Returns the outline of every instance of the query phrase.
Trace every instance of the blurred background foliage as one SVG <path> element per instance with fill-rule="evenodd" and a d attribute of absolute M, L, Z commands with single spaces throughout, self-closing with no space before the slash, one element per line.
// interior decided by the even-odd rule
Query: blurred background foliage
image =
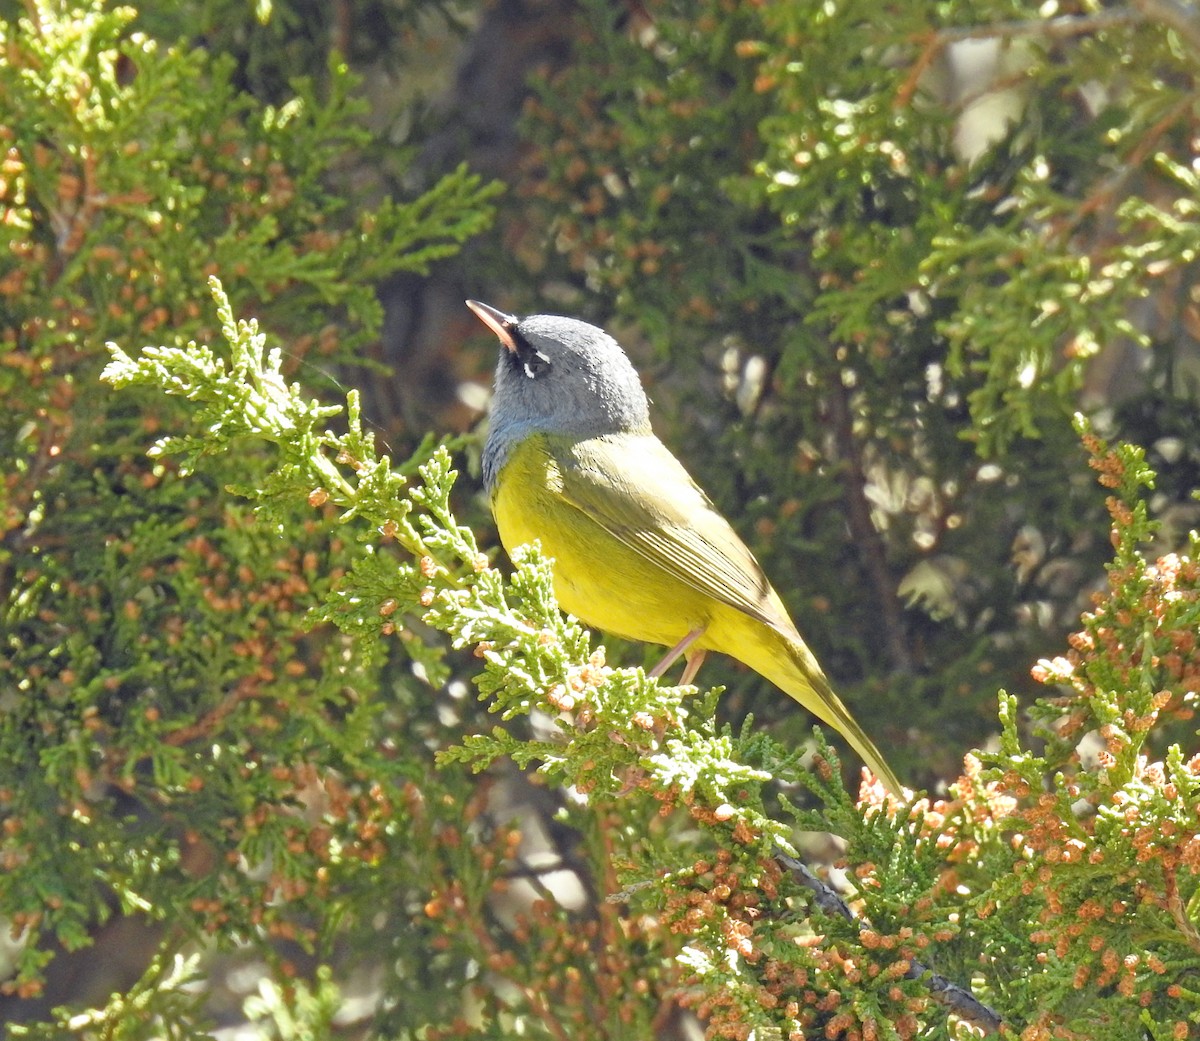
<path fill-rule="evenodd" d="M 1058 654 L 1103 580 L 1111 526 L 1069 418 L 1083 408 L 1101 433 L 1145 445 L 1158 478 L 1150 502 L 1161 552 L 1183 546 L 1199 482 L 1196 77 L 1200 30 L 1173 4 L 765 2 L 283 2 L 215 0 L 135 7 L 0 0 L 0 392 L 9 406 L 0 417 L 0 772 L 0 914 L 13 926 L 2 957 L 0 1019 L 46 1035 L 195 1036 L 209 1027 L 256 1030 L 248 1036 L 440 1036 L 428 1027 L 555 1036 L 535 985 L 551 970 L 527 965 L 493 881 L 545 896 L 539 856 L 570 880 L 551 894 L 605 935 L 628 926 L 595 905 L 583 865 L 625 821 L 585 819 L 561 794 L 497 766 L 477 779 L 432 766 L 434 751 L 486 721 L 468 695 L 477 663 L 408 618 L 385 647 L 304 620 L 373 545 L 314 504 L 266 524 L 224 489 L 270 485 L 274 458 L 252 442 L 185 481 L 145 448 L 186 421 L 172 400 L 100 385 L 105 344 L 213 342 L 218 328 L 203 282 L 219 274 L 238 316 L 256 315 L 284 348 L 284 374 L 325 398 L 361 386 L 366 420 L 405 473 L 429 456 L 428 432 L 462 434 L 455 512 L 496 550 L 474 469 L 494 347 L 461 306 L 467 294 L 519 313 L 559 310 L 616 332 L 645 376 L 659 431 L 752 545 L 844 697 L 910 784 L 943 792 L 971 748 L 997 746 L 996 689 L 1033 697 L 1032 662 Z M 703 680 L 728 686 L 718 711 L 804 747 L 812 724 L 745 670 L 714 661 Z M 544 949 L 586 966 L 567 916 L 541 922 Z M 638 1030 L 687 1035 L 688 1020 L 669 996 Z M 657 852 L 705 842 L 676 820 L 645 840 Z M 463 929 L 448 930 L 433 892 L 463 891 Z M 1149 735 L 1160 758 L 1168 738 L 1196 744 L 1185 719 Z M 217 949 L 239 956 L 176 964 L 169 955 Z M 609 659 L 635 663 L 654 651 L 609 645 Z M 337 965 L 341 991 L 316 966 Z"/>
<path fill-rule="evenodd" d="M 834 15 L 808 4 L 712 5 L 659 9 L 637 32 L 615 32 L 610 6 L 587 6 L 588 61 L 572 64 L 538 91 L 524 122 L 537 145 L 519 188 L 535 218 L 520 245 L 538 290 L 553 278 L 567 308 L 630 329 L 646 361 L 660 420 L 718 502 L 729 503 L 805 632 L 856 704 L 869 705 L 886 742 L 943 776 L 955 769 L 956 749 L 985 737 L 996 685 L 1022 687 L 1029 657 L 1045 651 L 1079 612 L 1107 546 L 1075 452 L 1068 416 L 1082 400 L 1105 409 L 1123 435 L 1165 448 L 1164 479 L 1180 474 L 1182 498 L 1195 486 L 1195 438 L 1140 426 L 1137 417 L 1195 411 L 1195 347 L 1183 319 L 1191 303 L 1152 317 L 1142 303 L 1156 287 L 1189 286 L 1189 236 L 1163 235 L 1163 223 L 1190 206 L 1190 193 L 1162 159 L 1133 171 L 1126 155 L 1190 130 L 1154 76 L 1141 83 L 1095 84 L 1093 49 L 1106 49 L 1105 66 L 1191 68 L 1153 25 L 1069 49 L 1032 31 L 1007 40 L 976 5 L 946 4 L 945 32 L 976 25 L 1007 85 L 958 83 L 966 57 L 952 53 L 922 5 L 839 4 Z M 973 104 L 1007 96 L 1012 112 L 984 120 L 983 141 L 968 142 Z M 1131 178 L 1154 202 L 1128 196 Z"/>

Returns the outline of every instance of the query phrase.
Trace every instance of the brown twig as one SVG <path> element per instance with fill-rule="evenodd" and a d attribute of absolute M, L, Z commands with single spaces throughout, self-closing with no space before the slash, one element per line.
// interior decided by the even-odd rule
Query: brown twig
<path fill-rule="evenodd" d="M 968 40 L 1007 39 L 1038 37 L 1052 39 L 1065 39 L 1092 34 L 1116 27 L 1137 24 L 1147 16 L 1141 11 L 1122 6 L 1084 15 L 1065 15 L 1047 19 L 1027 19 L 973 26 L 950 27 L 938 30 L 936 36 L 942 46 Z"/>
<path fill-rule="evenodd" d="M 208 736 L 215 732 L 226 717 L 242 702 L 262 695 L 260 688 L 251 682 L 242 681 L 235 687 L 211 710 L 194 723 L 182 726 L 165 734 L 161 739 L 164 744 L 179 747 L 199 738 Z"/>
<path fill-rule="evenodd" d="M 834 437 L 841 464 L 850 533 L 872 585 L 883 632 L 883 642 L 891 667 L 898 672 L 913 672 L 914 664 L 908 647 L 902 609 L 896 590 L 896 584 L 887 565 L 885 545 L 871 518 L 870 506 L 865 494 L 867 480 L 860 446 L 853 430 L 853 422 L 847 390 L 839 379 L 834 382 L 828 400 Z"/>
<path fill-rule="evenodd" d="M 948 108 L 951 113 L 961 114 L 965 112 L 984 98 L 1018 88 L 1028 82 L 1030 74 L 1028 69 L 1022 68 L 1010 74 L 994 78 L 981 88 L 956 98 Z"/>
<path fill-rule="evenodd" d="M 933 1000 L 964 1021 L 990 1035 L 998 1031 L 1003 1021 L 998 1013 L 977 999 L 965 988 L 934 972 L 926 965 L 911 957 L 905 977 L 911 979 L 923 979 Z M 777 849 L 774 859 L 800 883 L 814 894 L 813 904 L 825 915 L 842 918 L 857 925 L 860 931 L 871 928 L 866 920 L 856 918 L 844 900 L 831 888 L 820 880 L 799 860 Z"/>
<path fill-rule="evenodd" d="M 1172 0 L 1133 0 L 1133 5 L 1145 19 L 1162 24 L 1175 31 L 1192 50 L 1200 53 L 1200 17 L 1194 4 L 1185 4 Z"/>
<path fill-rule="evenodd" d="M 893 103 L 893 108 L 904 108 L 909 105 L 918 88 L 921 77 L 938 56 L 945 45 L 935 31 L 923 36 L 925 44 L 901 86 Z"/>
<path fill-rule="evenodd" d="M 1122 186 L 1143 163 L 1163 134 L 1182 116 L 1191 110 L 1200 97 L 1200 93 L 1191 92 L 1181 97 L 1153 126 L 1148 129 L 1121 167 L 1108 177 L 1080 203 L 1064 230 L 1065 234 L 1072 234 L 1084 218 L 1110 203 Z"/>
<path fill-rule="evenodd" d="M 1189 916 L 1178 887 L 1175 868 L 1164 868 L 1164 873 L 1167 907 L 1180 932 L 1193 951 L 1200 953 L 1200 932 Z"/>
<path fill-rule="evenodd" d="M 1175 32 L 1190 49 L 1200 55 L 1200 16 L 1195 5 L 1182 3 L 1177 0 L 1131 0 L 1131 4 L 1082 15 L 1067 15 L 1046 19 L 1027 19 L 981 25 L 949 27 L 923 34 L 916 40 L 924 44 L 897 93 L 895 107 L 903 107 L 909 104 L 917 89 L 921 77 L 942 51 L 955 43 L 980 40 L 1007 40 L 1032 37 L 1057 40 L 1098 33 L 1109 29 L 1148 23 L 1155 23 Z"/>
<path fill-rule="evenodd" d="M 1134 0 L 1139 9 L 1115 8 L 1086 15 L 1066 15 L 1048 19 L 1028 19 L 972 26 L 948 27 L 923 35 L 924 46 L 897 93 L 896 107 L 906 106 L 915 94 L 921 76 L 946 47 L 965 41 L 1035 37 L 1050 39 L 1063 39 L 1092 34 L 1116 27 L 1136 24 L 1155 16 L 1149 9 L 1157 6 L 1178 7 L 1167 0 Z M 1173 11 L 1180 19 L 1187 16 Z M 1162 16 L 1157 19 L 1166 22 L 1169 18 Z M 1200 32 L 1200 27 L 1193 26 L 1194 31 Z"/>

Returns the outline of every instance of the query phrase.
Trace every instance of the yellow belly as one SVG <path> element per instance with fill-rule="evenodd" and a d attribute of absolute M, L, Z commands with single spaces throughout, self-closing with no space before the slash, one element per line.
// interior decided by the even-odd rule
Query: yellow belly
<path fill-rule="evenodd" d="M 673 646 L 693 630 L 704 630 L 692 649 L 713 650 L 733 656 L 780 687 L 811 712 L 843 733 L 869 766 L 898 794 L 902 788 L 880 754 L 831 688 L 814 657 L 786 618 L 773 626 L 699 590 L 631 548 L 566 499 L 559 470 L 542 437 L 533 436 L 514 448 L 493 488 L 492 507 L 502 542 L 508 551 L 537 540 L 546 555 L 553 558 L 554 588 L 560 605 L 588 625 L 627 639 Z"/>
<path fill-rule="evenodd" d="M 709 597 L 652 563 L 608 532 L 580 510 L 563 499 L 561 477 L 542 437 L 533 435 L 512 451 L 497 479 L 492 498 L 492 507 L 501 540 L 508 552 L 537 540 L 546 556 L 553 558 L 554 590 L 561 607 L 591 627 L 628 639 L 671 646 L 695 629 L 708 627 L 717 604 Z"/>

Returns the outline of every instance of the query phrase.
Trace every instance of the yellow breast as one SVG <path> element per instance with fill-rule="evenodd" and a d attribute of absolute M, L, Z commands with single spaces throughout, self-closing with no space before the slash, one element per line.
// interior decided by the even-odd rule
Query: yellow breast
<path fill-rule="evenodd" d="M 554 590 L 560 606 L 592 627 L 630 640 L 673 645 L 691 630 L 708 626 L 714 601 L 655 565 L 607 531 L 564 497 L 562 476 L 544 435 L 533 435 L 513 449 L 496 479 L 491 505 L 503 545 L 510 554 L 519 546 L 538 540 L 545 555 L 554 559 Z"/>

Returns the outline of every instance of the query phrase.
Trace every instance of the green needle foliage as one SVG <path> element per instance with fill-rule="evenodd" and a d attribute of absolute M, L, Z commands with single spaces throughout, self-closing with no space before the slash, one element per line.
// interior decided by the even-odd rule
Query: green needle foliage
<path fill-rule="evenodd" d="M 1163 328 L 1192 322 L 1194 56 L 1170 4 L 1067 12 L 1044 37 L 1045 4 L 656 3 L 634 10 L 584 4 L 576 61 L 528 106 L 526 170 L 506 238 L 540 284 L 579 302 L 560 309 L 614 321 L 643 360 L 662 417 L 688 420 L 687 458 L 755 544 L 815 644 L 905 776 L 939 782 L 900 801 L 872 785 L 848 792 L 835 751 L 804 715 L 745 711 L 754 680 L 727 669 L 728 693 L 665 686 L 626 666 L 554 604 L 550 564 L 531 546 L 509 569 L 491 558 L 451 444 L 417 433 L 401 451 L 377 443 L 353 390 L 332 404 L 318 365 L 348 366 L 378 331 L 374 281 L 396 271 L 422 272 L 490 224 L 495 191 L 461 168 L 422 193 L 356 209 L 340 172 L 348 154 L 370 146 L 353 80 L 339 64 L 288 87 L 269 33 L 247 42 L 249 68 L 162 40 L 130 9 L 30 1 L 23 20 L 0 20 L 0 446 L 0 1019 L 11 1038 L 198 1039 L 231 1022 L 267 1038 L 654 1038 L 694 1013 L 712 1038 L 963 1039 L 979 1033 L 930 972 L 973 992 L 1023 1041 L 1177 1041 L 1200 1032 L 1200 768 L 1193 715 L 1200 676 L 1200 545 L 1162 539 L 1151 516 L 1191 491 L 1187 469 L 1071 422 L 1091 356 L 1130 335 L 1154 348 L 1145 392 L 1106 418 L 1194 446 L 1194 405 Z M 955 148 L 957 98 L 937 81 L 945 47 L 987 27 L 1011 46 L 1023 117 L 971 160 Z M 810 860 L 848 902 L 851 919 L 779 860 L 781 850 Z M 114 962 L 90 990 L 74 984 L 93 944 Z M 1158 289 L 1165 321 L 1130 325 L 1131 305 Z M 249 994 L 220 986 L 229 965 L 257 975 Z M 1037 658 L 1033 698 L 997 690 L 1023 683 Z M 1077 450 L 1080 438 L 1106 491 L 1098 495 Z M 247 79 L 265 83 L 270 105 L 240 92 Z M 998 750 L 963 754 L 997 732 Z M 387 25 L 420 24 L 388 7 Z M 231 2 L 197 5 L 222 20 Z"/>
<path fill-rule="evenodd" d="M 1149 447 L 1168 435 L 1179 453 L 1154 459 L 1173 498 L 1184 501 L 1197 482 L 1194 333 L 1196 33 L 1176 32 L 1167 4 L 877 3 L 870 0 L 651 2 L 633 26 L 610 3 L 584 2 L 575 28 L 581 59 L 537 83 L 523 123 L 532 146 L 513 223 L 529 283 L 510 311 L 557 307 L 615 328 L 648 377 L 660 431 L 747 539 L 840 691 L 904 776 L 944 777 L 959 768 L 958 750 L 992 734 L 994 687 L 1028 690 L 1028 659 L 1049 656 L 1087 600 L 1079 594 L 1105 558 L 1104 518 L 1074 462 L 1073 412 L 1082 404 L 1113 407 L 1110 430 Z M 756 681 L 731 672 L 721 677 L 747 703 Z"/>
<path fill-rule="evenodd" d="M 714 722 L 715 692 L 662 687 L 639 669 L 614 669 L 578 624 L 555 609 L 548 564 L 531 548 L 507 577 L 490 565 L 448 504 L 455 473 L 441 447 L 416 469 L 416 482 L 378 476 L 386 463 L 360 428 L 350 394 L 344 435 L 323 429 L 333 410 L 308 404 L 298 386 L 286 387 L 255 323 L 236 323 L 217 289 L 231 360 L 223 365 L 208 348 L 155 348 L 133 359 L 116 347 L 104 379 L 120 387 L 145 385 L 198 402 L 196 434 L 164 437 L 151 451 L 160 456 L 230 452 L 253 436 L 270 443 L 293 484 L 250 493 L 277 519 L 286 505 L 315 507 L 347 534 L 349 569 L 317 606 L 312 620 L 332 620 L 358 642 L 377 643 L 428 626 L 480 658 L 479 697 L 508 724 L 469 735 L 438 753 L 439 777 L 492 768 L 505 759 L 578 796 L 561 818 L 579 828 L 591 874 L 631 915 L 617 931 L 609 904 L 597 903 L 582 946 L 570 944 L 571 915 L 547 898 L 512 933 L 487 925 L 487 885 L 474 869 L 433 882 L 425 912 L 449 943 L 473 943 L 518 996 L 496 1005 L 504 986 L 478 990 L 478 1019 L 434 1030 L 433 1037 L 468 1036 L 518 1018 L 546 1036 L 608 1036 L 652 1022 L 664 1000 L 696 1009 L 714 1037 L 965 1037 L 969 1028 L 934 1000 L 914 961 L 971 988 L 999 1011 L 1012 1037 L 1183 1038 L 1200 1022 L 1200 993 L 1189 981 L 1200 966 L 1196 904 L 1200 881 L 1200 759 L 1161 742 L 1173 721 L 1191 716 L 1200 626 L 1200 568 L 1192 553 L 1145 562 L 1140 550 L 1151 530 L 1141 493 L 1152 477 L 1136 448 L 1107 446 L 1080 425 L 1109 498 L 1117 559 L 1068 657 L 1038 666 L 1039 679 L 1066 685 L 1032 707 L 1045 751 L 1034 752 L 1018 728 L 1014 699 L 1001 695 L 1002 747 L 986 771 L 974 755 L 946 799 L 899 801 L 868 787 L 855 802 L 841 785 L 836 758 L 817 732 L 817 757 L 809 764 L 748 723 L 739 734 Z M 798 829 L 839 835 L 858 921 L 817 913 L 811 897 L 774 859 L 776 849 L 792 850 Z M 682 815 L 705 836 L 680 844 L 653 821 Z M 270 406 L 231 423 L 262 385 L 277 388 Z M 519 963 L 515 950 L 538 950 L 556 951 L 552 962 Z M 1084 730 L 1099 735 L 1105 748 L 1076 747 Z"/>
<path fill-rule="evenodd" d="M 381 321 L 374 281 L 396 271 L 421 272 L 488 224 L 495 189 L 461 168 L 420 195 L 353 210 L 336 178 L 342 157 L 368 140 L 353 77 L 336 61 L 319 80 L 297 81 L 285 103 L 266 107 L 233 87 L 231 61 L 147 36 L 133 9 L 46 2 L 25 4 L 23 18 L 0 21 L 0 440 L 0 907 L 7 941 L 0 956 L 0 1017 L 12 1034 L 38 1018 L 37 1036 L 198 1036 L 205 1021 L 180 953 L 257 944 L 278 971 L 330 934 L 348 935 L 365 920 L 344 902 L 326 917 L 324 894 L 387 856 L 392 844 L 421 845 L 408 825 L 429 829 L 443 806 L 430 789 L 431 812 L 404 817 L 408 778 L 427 775 L 430 756 L 420 744 L 399 756 L 385 737 L 385 721 L 404 711 L 416 682 L 391 681 L 387 697 L 363 699 L 382 684 L 380 664 L 332 629 L 306 629 L 306 618 L 347 564 L 323 525 L 289 512 L 288 536 L 223 493 L 224 484 L 292 489 L 296 480 L 255 447 L 190 484 L 177 480 L 177 467 L 144 454 L 156 431 L 180 427 L 187 410 L 163 396 L 115 395 L 98 381 L 108 337 L 154 337 L 174 346 L 214 336 L 218 325 L 190 288 L 219 269 L 231 300 L 270 318 L 284 339 L 271 382 L 242 383 L 236 402 L 210 395 L 229 433 L 250 440 L 280 425 L 272 410 L 286 403 L 285 428 L 294 432 L 323 410 L 288 398 L 281 371 L 350 364 Z M 107 930 L 124 935 L 123 958 L 94 990 L 73 984 L 80 954 Z M 343 783 L 319 780 L 312 749 Z M 341 807 L 336 825 L 321 820 L 326 799 Z M 418 959 L 397 930 L 397 959 Z"/>

